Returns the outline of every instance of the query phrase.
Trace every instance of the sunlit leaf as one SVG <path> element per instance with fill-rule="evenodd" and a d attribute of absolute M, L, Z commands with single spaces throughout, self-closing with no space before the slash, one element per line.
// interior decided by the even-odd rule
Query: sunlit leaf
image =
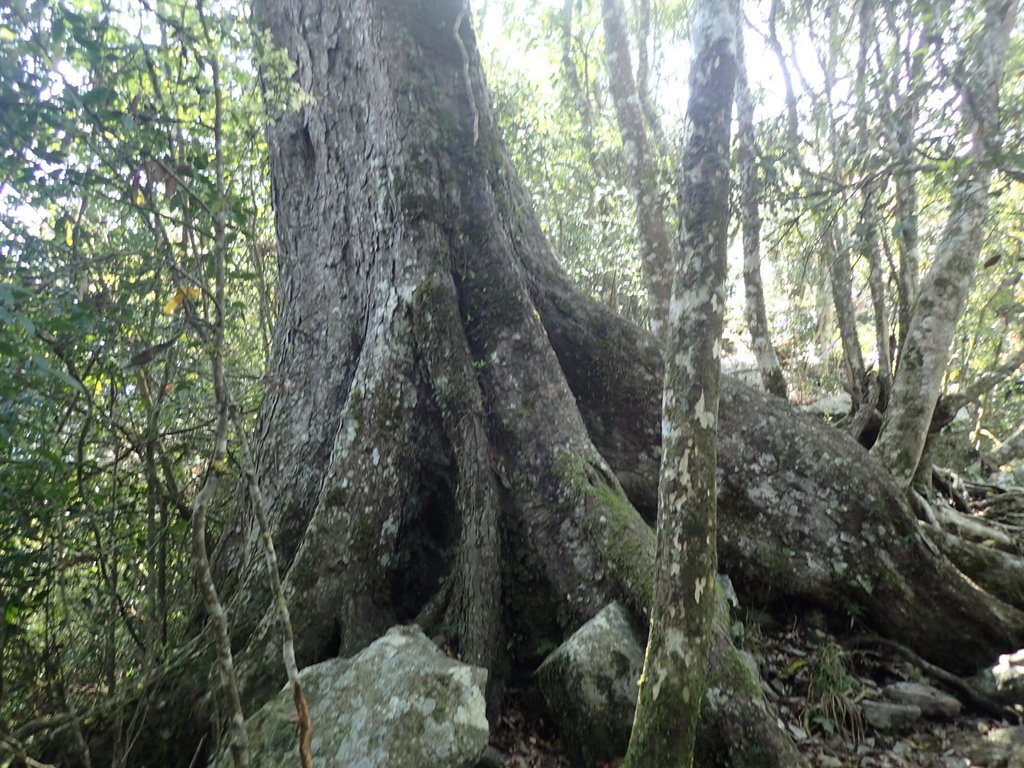
<path fill-rule="evenodd" d="M 168 315 L 173 314 L 182 303 L 186 297 L 193 301 L 197 300 L 200 296 L 201 292 L 198 288 L 191 286 L 187 286 L 178 288 L 173 295 L 165 304 L 162 310 L 164 314 Z"/>

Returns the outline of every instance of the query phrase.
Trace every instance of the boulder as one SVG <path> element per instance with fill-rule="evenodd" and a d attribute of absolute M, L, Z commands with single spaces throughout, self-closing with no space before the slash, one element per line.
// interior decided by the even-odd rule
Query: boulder
<path fill-rule="evenodd" d="M 802 406 L 802 410 L 818 417 L 833 421 L 847 416 L 852 411 L 852 397 L 847 393 L 843 392 L 821 398 L 808 405 Z"/>
<path fill-rule="evenodd" d="M 929 685 L 911 682 L 898 682 L 884 687 L 882 691 L 883 695 L 893 702 L 918 706 L 923 716 L 936 719 L 951 719 L 959 715 L 961 708 L 960 702 L 955 698 Z"/>
<path fill-rule="evenodd" d="M 626 609 L 620 603 L 612 603 L 585 624 L 546 659 L 536 673 L 540 690 L 552 719 L 562 736 L 565 746 L 572 754 L 576 765 L 587 768 L 623 755 L 628 745 L 640 676 L 643 666 L 643 641 Z"/>
<path fill-rule="evenodd" d="M 481 758 L 489 738 L 484 692 L 488 672 L 445 657 L 417 626 L 396 626 L 351 659 L 334 659 L 301 670 L 300 676 L 311 714 L 313 763 L 319 768 L 471 768 Z M 294 702 L 288 687 L 246 720 L 252 768 L 290 768 L 298 764 Z M 215 764 L 216 768 L 229 768 L 232 762 L 226 749 Z"/>
<path fill-rule="evenodd" d="M 1007 706 L 1024 705 L 1024 648 L 1014 653 L 1000 655 L 997 663 L 993 666 L 979 672 L 972 680 L 981 693 Z"/>
<path fill-rule="evenodd" d="M 986 768 L 1024 768 L 1024 726 L 1013 726 L 993 729 L 987 733 L 978 735 L 974 743 L 966 750 L 972 761 L 972 765 L 984 766 Z"/>
<path fill-rule="evenodd" d="M 911 704 L 903 704 L 870 700 L 865 700 L 860 703 L 866 720 L 874 728 L 879 731 L 901 731 L 912 727 L 922 718 L 922 712 L 919 706 Z"/>

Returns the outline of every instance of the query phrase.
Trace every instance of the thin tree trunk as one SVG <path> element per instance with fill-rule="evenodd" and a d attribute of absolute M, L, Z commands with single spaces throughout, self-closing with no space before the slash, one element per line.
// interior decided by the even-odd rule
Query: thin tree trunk
<path fill-rule="evenodd" d="M 744 313 L 763 385 L 767 391 L 783 399 L 787 398 L 786 382 L 771 338 L 765 303 L 761 271 L 760 239 L 761 235 L 760 190 L 757 168 L 757 159 L 753 104 L 751 100 L 741 37 L 736 84 L 736 106 L 738 123 L 737 142 L 737 157 L 739 166 L 743 251 L 744 257 L 743 276 L 745 292 Z"/>
<path fill-rule="evenodd" d="M 626 766 L 691 765 L 707 678 L 707 664 L 713 640 L 717 579 L 717 495 L 716 478 L 721 342 L 726 294 L 729 205 L 729 135 L 736 67 L 738 3 L 698 2 L 694 8 L 688 115 L 690 131 L 683 158 L 685 167 L 680 198 L 681 236 L 667 330 L 662 446 L 653 601 L 649 637 Z"/>
<path fill-rule="evenodd" d="M 897 312 L 898 335 L 896 349 L 902 352 L 910 325 L 912 310 L 918 292 L 919 258 L 916 173 L 908 167 L 912 161 L 912 150 L 904 147 L 902 141 L 906 141 L 908 145 L 913 146 L 913 123 L 908 126 L 901 119 L 901 143 L 898 147 L 900 168 L 895 175 L 896 196 L 897 238 L 899 261 L 898 282 L 899 300 Z M 904 137 L 903 133 L 911 134 Z"/>
<path fill-rule="evenodd" d="M 911 485 L 918 469 L 941 388 L 952 339 L 971 286 L 981 248 L 988 205 L 988 186 L 991 173 L 991 154 L 998 149 L 990 143 L 998 139 L 998 101 L 1004 63 L 1017 8 L 1016 2 L 989 0 L 985 5 L 985 20 L 974 50 L 977 58 L 972 64 L 963 95 L 964 123 L 970 127 L 972 151 L 953 186 L 950 213 L 932 265 L 920 286 L 898 371 L 894 379 L 892 397 L 875 450 L 903 488 Z"/>
<path fill-rule="evenodd" d="M 224 470 L 224 459 L 226 455 L 227 414 L 223 412 L 219 415 L 215 451 L 210 463 L 207 477 L 193 504 L 192 513 L 192 552 L 207 613 L 213 626 L 217 652 L 217 667 L 224 695 L 227 701 L 227 713 L 232 760 L 236 768 L 246 768 L 249 764 L 248 740 L 244 725 L 244 716 L 230 640 L 230 631 L 227 616 L 212 577 L 206 541 L 206 512 L 216 492 L 220 475 Z"/>
<path fill-rule="evenodd" d="M 883 400 L 888 391 L 892 373 L 889 325 L 884 276 L 878 237 L 876 201 L 877 190 L 871 183 L 864 189 L 860 228 L 860 250 L 869 266 L 869 284 L 872 300 L 878 373 L 882 386 Z"/>
<path fill-rule="evenodd" d="M 213 454 L 207 469 L 207 477 L 193 503 L 191 520 L 193 556 L 207 613 L 213 626 L 217 651 L 217 666 L 226 704 L 231 759 L 236 768 L 248 768 L 250 761 L 248 738 L 245 726 L 234 653 L 230 641 L 230 627 L 228 616 L 213 578 L 206 541 L 206 514 L 215 496 L 221 477 L 227 473 L 226 459 L 231 406 L 224 373 L 226 289 L 226 209 L 220 205 L 214 215 L 214 249 L 212 260 L 214 276 L 212 313 L 213 321 L 208 330 L 198 320 L 192 324 L 208 348 L 217 419 Z M 211 68 L 215 105 L 214 140 L 214 168 L 218 198 L 224 200 L 225 176 L 223 161 L 223 95 L 220 87 L 218 55 L 200 6 L 200 16 L 212 55 L 205 64 Z M 186 309 L 191 317 L 195 313 L 186 299 Z"/>
<path fill-rule="evenodd" d="M 603 178 L 604 174 L 597 155 L 594 134 L 594 120 L 592 106 L 586 91 L 580 81 L 573 50 L 573 11 L 576 0 L 564 0 L 561 21 L 561 64 L 568 92 L 571 97 L 580 121 L 584 146 L 592 170 L 597 178 Z"/>
<path fill-rule="evenodd" d="M 651 39 L 651 0 L 636 0 L 635 9 L 637 20 L 637 45 L 638 57 L 636 81 L 637 91 L 646 127 L 653 138 L 654 146 L 657 150 L 657 165 L 662 167 L 671 160 L 672 153 L 656 107 L 650 93 L 650 76 L 649 47 Z"/>
<path fill-rule="evenodd" d="M 852 297 L 852 279 L 849 244 L 845 240 L 844 227 L 836 220 L 823 225 L 822 231 L 832 296 L 843 351 L 843 355 L 854 413 L 864 401 L 866 391 L 866 375 L 857 326 L 857 319 Z"/>
<path fill-rule="evenodd" d="M 912 28 L 906 32 L 906 48 L 900 55 L 906 68 L 906 88 L 893 96 L 894 104 L 886 109 L 888 133 L 894 144 L 895 162 L 893 177 L 895 188 L 896 235 L 899 260 L 897 275 L 897 352 L 902 350 L 909 327 L 912 309 L 917 295 L 919 279 L 919 256 L 917 178 L 914 168 L 914 155 L 916 151 L 916 130 L 919 113 L 919 100 L 918 89 L 923 72 L 927 32 L 916 36 Z M 892 5 L 884 2 L 883 6 L 891 32 L 898 39 L 900 25 L 907 22 L 896 19 Z M 910 25 L 914 25 L 914 17 L 909 16 Z M 924 24 L 931 26 L 932 22 L 926 20 Z"/>
<path fill-rule="evenodd" d="M 779 6 L 779 0 L 772 0 L 769 12 L 769 36 L 768 43 L 779 65 L 785 88 L 786 105 L 787 111 L 786 134 L 787 143 L 794 163 L 801 163 L 799 152 L 799 121 L 796 97 L 788 64 L 778 35 L 777 26 Z"/>
<path fill-rule="evenodd" d="M 856 117 L 857 137 L 857 158 L 862 170 L 860 215 L 857 230 L 858 249 L 869 268 L 868 279 L 872 302 L 874 322 L 878 386 L 876 401 L 866 404 L 873 409 L 884 409 L 890 385 L 892 369 L 885 287 L 878 235 L 877 210 L 878 180 L 869 176 L 874 170 L 872 162 L 876 140 L 868 125 L 868 112 L 880 99 L 878 94 L 869 94 L 868 60 L 871 46 L 877 43 L 878 32 L 875 20 L 875 0 L 860 0 L 859 15 L 859 44 L 856 87 L 858 98 Z"/>
<path fill-rule="evenodd" d="M 158 592 L 158 583 L 160 568 L 158 561 L 160 532 L 157 519 L 160 502 L 159 489 L 151 482 L 155 472 L 155 461 L 151 444 L 146 445 L 144 462 L 146 469 L 146 572 L 145 582 L 146 604 L 146 632 L 145 636 L 147 656 L 149 662 L 158 660 L 162 654 L 161 622 L 160 613 L 161 609 Z"/>
<path fill-rule="evenodd" d="M 609 75 L 609 88 L 613 99 L 626 162 L 628 184 L 634 197 L 641 251 L 641 262 L 648 291 L 652 331 L 659 337 L 663 337 L 672 285 L 672 253 L 656 169 L 647 137 L 638 93 L 633 76 L 624 9 L 621 0 L 602 0 L 602 16 L 604 24 L 606 58 Z"/>
<path fill-rule="evenodd" d="M 842 205 L 829 202 L 828 194 L 820 183 L 817 190 L 823 209 L 817 214 L 820 220 L 818 227 L 829 274 L 829 281 L 843 353 L 848 388 L 851 396 L 853 413 L 858 414 L 867 394 L 867 377 L 860 344 L 856 312 L 853 301 L 853 284 L 848 231 Z M 821 61 L 824 77 L 824 96 L 827 106 L 825 118 L 832 173 L 832 183 L 840 187 L 848 173 L 847 164 L 849 160 L 840 136 L 833 96 L 836 83 L 837 52 L 830 46 Z M 829 25 L 828 38 L 833 41 L 837 36 L 838 13 L 831 13 L 826 16 Z"/>

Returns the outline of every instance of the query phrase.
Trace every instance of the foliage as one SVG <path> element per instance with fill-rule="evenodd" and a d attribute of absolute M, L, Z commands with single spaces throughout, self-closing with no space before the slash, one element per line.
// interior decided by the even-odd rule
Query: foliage
<path fill-rule="evenodd" d="M 213 319 L 211 284 L 213 216 L 224 209 L 228 222 L 228 365 L 236 398 L 248 413 L 255 409 L 274 316 L 273 252 L 259 82 L 248 21 L 238 7 L 167 1 L 152 6 L 101 2 L 60 3 L 26 2 L 0 8 L 0 147 L 0 336 L 0 490 L 3 500 L 0 576 L 2 685 L 0 716 L 17 721 L 117 687 L 157 660 L 186 627 L 192 607 L 192 570 L 186 553 L 187 511 L 209 449 L 214 408 L 206 351 L 196 330 Z M 218 198 L 213 172 L 213 98 L 208 46 L 200 22 L 204 12 L 213 23 L 228 101 L 224 139 L 230 162 L 226 195 Z"/>
<path fill-rule="evenodd" d="M 898 365 L 901 313 L 909 311 L 913 300 L 901 295 L 900 236 L 909 227 L 917 232 L 921 251 L 914 278 L 926 272 L 947 216 L 949 197 L 962 154 L 960 89 L 974 29 L 982 17 L 965 2 L 942 9 L 917 2 L 844 4 L 831 0 L 799 4 L 768 3 L 748 9 L 747 49 L 756 101 L 766 269 L 773 334 L 793 381 L 794 398 L 803 402 L 849 387 L 827 270 L 835 252 L 827 233 L 837 231 L 840 245 L 851 250 L 852 299 L 866 366 L 878 370 L 879 353 L 869 286 L 869 266 L 859 245 L 864 189 L 873 184 L 887 323 Z M 606 83 L 598 2 L 578 0 L 552 7 L 525 0 L 501 4 L 500 31 L 494 29 L 499 14 L 490 9 L 483 17 L 482 36 L 499 120 L 514 159 L 557 254 L 580 286 L 630 316 L 643 319 L 643 288 L 639 273 L 632 202 L 623 184 L 624 168 Z M 1003 146 L 992 162 L 1003 171 L 993 190 L 993 208 L 980 272 L 953 348 L 945 390 L 955 393 L 1021 349 L 1020 224 L 1020 123 L 1022 86 L 1009 77 L 1003 90 Z M 682 72 L 688 3 L 654 2 L 647 50 L 652 53 L 650 78 L 673 155 L 681 137 Z M 989 448 L 1024 418 L 1016 377 L 1010 377 L 980 401 L 969 404 L 979 446 Z M 581 89 L 592 114 L 594 153 L 587 155 L 586 131 L 562 52 L 565 14 L 571 12 L 571 54 Z M 903 221 L 896 197 L 896 175 L 910 171 L 919 190 L 914 220 Z M 898 130 L 909 123 L 913 131 L 910 157 L 899 155 Z M 1020 43 L 1012 46 L 1008 72 L 1021 62 Z M 909 99 L 918 103 L 917 116 L 909 121 L 904 112 Z M 791 106 L 780 75 L 788 76 L 793 86 Z M 737 305 L 729 325 L 742 323 Z M 530 50 L 529 65 L 517 53 Z"/>
<path fill-rule="evenodd" d="M 485 56 L 497 120 L 548 239 L 568 274 L 587 292 L 631 318 L 646 322 L 646 296 L 640 269 L 633 202 L 625 183 L 625 168 L 612 105 L 600 78 L 603 67 L 599 12 L 594 4 L 587 4 L 586 13 L 575 19 L 572 48 L 573 58 L 595 118 L 592 155 L 588 150 L 573 94 L 569 92 L 559 59 L 561 12 L 554 9 L 535 14 L 513 14 L 509 4 L 501 38 L 494 42 L 484 27 L 484 43 L 498 42 Z M 549 62 L 542 71 L 502 57 L 509 43 L 531 49 L 530 63 Z"/>
<path fill-rule="evenodd" d="M 817 645 L 812 657 L 807 660 L 805 672 L 808 684 L 807 697 L 810 705 L 804 716 L 805 727 L 818 729 L 830 735 L 839 734 L 855 743 L 863 739 L 864 724 L 860 709 L 854 697 L 859 684 L 849 672 L 847 653 L 838 645 L 830 640 Z"/>

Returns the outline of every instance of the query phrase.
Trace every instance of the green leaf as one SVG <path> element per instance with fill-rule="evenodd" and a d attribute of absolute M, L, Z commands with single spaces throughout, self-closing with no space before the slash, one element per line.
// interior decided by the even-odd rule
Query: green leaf
<path fill-rule="evenodd" d="M 14 319 L 17 325 L 23 328 L 28 335 L 34 336 L 36 331 L 36 327 L 29 318 L 22 313 L 19 312 L 14 314 Z"/>
<path fill-rule="evenodd" d="M 110 87 L 101 85 L 81 94 L 80 99 L 83 106 L 93 109 L 106 104 L 112 101 L 116 98 L 116 92 Z"/>
<path fill-rule="evenodd" d="M 809 660 L 805 659 L 798 659 L 787 666 L 783 673 L 783 677 L 788 678 L 794 677 L 797 672 L 809 664 Z"/>

